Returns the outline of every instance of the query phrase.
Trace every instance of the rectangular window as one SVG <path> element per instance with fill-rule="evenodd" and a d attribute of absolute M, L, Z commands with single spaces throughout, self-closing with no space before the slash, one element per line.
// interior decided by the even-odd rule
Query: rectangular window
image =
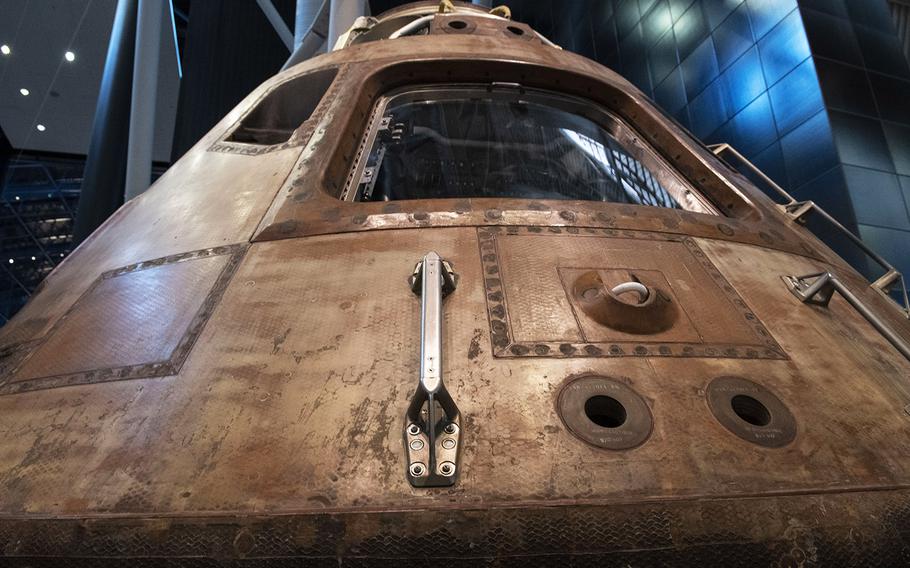
<path fill-rule="evenodd" d="M 546 92 L 488 86 L 450 86 L 413 89 L 381 98 L 365 152 L 345 198 L 360 201 L 385 201 L 415 199 L 488 197 L 596 201 L 656 206 L 716 214 L 716 210 L 616 116 L 586 101 Z"/>
<path fill-rule="evenodd" d="M 337 72 L 337 68 L 329 68 L 294 78 L 275 87 L 244 116 L 237 127 L 228 137 L 226 141 L 260 145 L 275 145 L 288 141 L 295 130 L 308 120 L 333 82 Z"/>

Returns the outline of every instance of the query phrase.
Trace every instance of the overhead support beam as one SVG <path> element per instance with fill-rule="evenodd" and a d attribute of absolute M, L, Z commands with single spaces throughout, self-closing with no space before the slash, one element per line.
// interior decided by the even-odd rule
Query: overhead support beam
<path fill-rule="evenodd" d="M 167 0 L 169 4 L 169 10 L 171 29 L 173 37 L 173 41 L 177 67 L 178 78 L 182 78 L 183 75 L 180 51 L 178 44 L 176 17 L 175 15 L 176 11 L 174 5 L 173 0 Z"/>
<path fill-rule="evenodd" d="M 327 45 L 329 50 L 335 49 L 339 38 L 348 31 L 358 17 L 364 16 L 367 12 L 366 4 L 366 0 L 330 0 L 329 25 L 329 34 L 327 40 Z"/>
<path fill-rule="evenodd" d="M 158 90 L 159 58 L 165 10 L 170 11 L 169 3 L 161 0 L 138 0 L 138 15 L 135 44 L 135 56 L 133 72 L 128 143 L 128 153 L 124 197 L 127 201 L 143 193 L 150 186 L 155 126 L 155 114 Z"/>
<path fill-rule="evenodd" d="M 285 46 L 286 46 L 289 52 L 293 53 L 294 49 L 294 36 L 270 0 L 256 0 L 259 6 Z"/>
<path fill-rule="evenodd" d="M 118 0 L 95 113 L 78 208 L 74 226 L 74 242 L 79 243 L 89 235 L 123 203 L 124 191 L 123 186 L 126 170 L 131 89 L 135 46 L 137 12 L 138 4 L 133 0 Z"/>
<path fill-rule="evenodd" d="M 298 35 L 302 36 L 300 43 L 295 49 L 290 58 L 286 61 L 281 70 L 287 69 L 312 57 L 318 53 L 323 52 L 326 45 L 331 46 L 326 42 L 329 31 L 330 9 L 330 0 L 298 0 L 297 18 L 295 22 L 295 42 Z M 307 9 L 313 5 L 319 5 L 311 22 L 307 23 L 301 16 L 300 3 L 308 4 Z M 305 26 L 303 32 L 299 30 Z"/>
<path fill-rule="evenodd" d="M 298 50 L 322 11 L 325 4 L 325 0 L 296 0 L 294 36 L 294 51 Z M 326 34 L 323 33 L 323 40 Z"/>

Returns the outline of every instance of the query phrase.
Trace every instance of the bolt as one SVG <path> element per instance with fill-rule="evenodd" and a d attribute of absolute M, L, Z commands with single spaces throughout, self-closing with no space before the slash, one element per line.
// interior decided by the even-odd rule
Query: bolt
<path fill-rule="evenodd" d="M 410 424 L 407 429 L 408 434 L 409 434 L 413 436 L 419 435 L 421 431 L 419 426 L 415 424 Z"/>
<path fill-rule="evenodd" d="M 455 464 L 452 462 L 442 462 L 439 467 L 439 473 L 444 476 L 450 476 L 454 475 L 455 471 Z"/>
<path fill-rule="evenodd" d="M 415 477 L 419 477 L 423 476 L 426 470 L 424 464 L 417 462 L 410 464 L 409 470 L 411 475 Z"/>
<path fill-rule="evenodd" d="M 446 438 L 442 440 L 442 444 L 443 448 L 448 449 L 452 449 L 456 446 L 456 442 L 454 439 L 450 438 Z"/>
<path fill-rule="evenodd" d="M 457 431 L 457 425 L 454 423 L 450 423 L 445 426 L 445 432 L 449 434 L 455 434 Z"/>
<path fill-rule="evenodd" d="M 415 439 L 410 442 L 409 447 L 413 450 L 418 451 L 424 448 L 424 442 L 420 439 Z"/>

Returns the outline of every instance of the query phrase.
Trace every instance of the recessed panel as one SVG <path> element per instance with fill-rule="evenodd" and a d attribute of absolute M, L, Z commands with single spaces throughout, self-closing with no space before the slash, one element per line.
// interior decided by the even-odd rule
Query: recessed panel
<path fill-rule="evenodd" d="M 787 358 L 755 314 L 690 238 L 647 232 L 566 228 L 511 227 L 507 229 L 487 228 L 478 230 L 486 277 L 487 302 L 493 343 L 496 356 L 665 356 L 759 358 Z M 622 290 L 641 290 L 647 294 L 637 298 Z"/>
<path fill-rule="evenodd" d="M 239 247 L 220 247 L 158 259 L 113 270 L 103 274 L 60 320 L 41 341 L 34 344 L 0 390 L 1 394 L 61 386 L 172 374 L 177 371 L 215 305 L 239 257 Z"/>

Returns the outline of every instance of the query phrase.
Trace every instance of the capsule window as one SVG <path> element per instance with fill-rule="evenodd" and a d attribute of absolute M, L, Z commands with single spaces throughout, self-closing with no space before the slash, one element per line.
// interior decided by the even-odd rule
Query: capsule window
<path fill-rule="evenodd" d="M 227 139 L 228 141 L 260 145 L 273 145 L 287 142 L 295 130 L 308 120 L 331 85 L 337 73 L 336 67 L 297 77 L 274 88 L 247 113 Z"/>
<path fill-rule="evenodd" d="M 716 210 L 620 118 L 588 101 L 543 91 L 495 86 L 452 86 L 415 87 L 380 99 L 367 140 L 369 151 L 365 152 L 343 198 L 360 201 L 382 201 L 435 198 L 463 198 L 486 197 L 598 201 L 673 208 L 716 214 Z"/>

